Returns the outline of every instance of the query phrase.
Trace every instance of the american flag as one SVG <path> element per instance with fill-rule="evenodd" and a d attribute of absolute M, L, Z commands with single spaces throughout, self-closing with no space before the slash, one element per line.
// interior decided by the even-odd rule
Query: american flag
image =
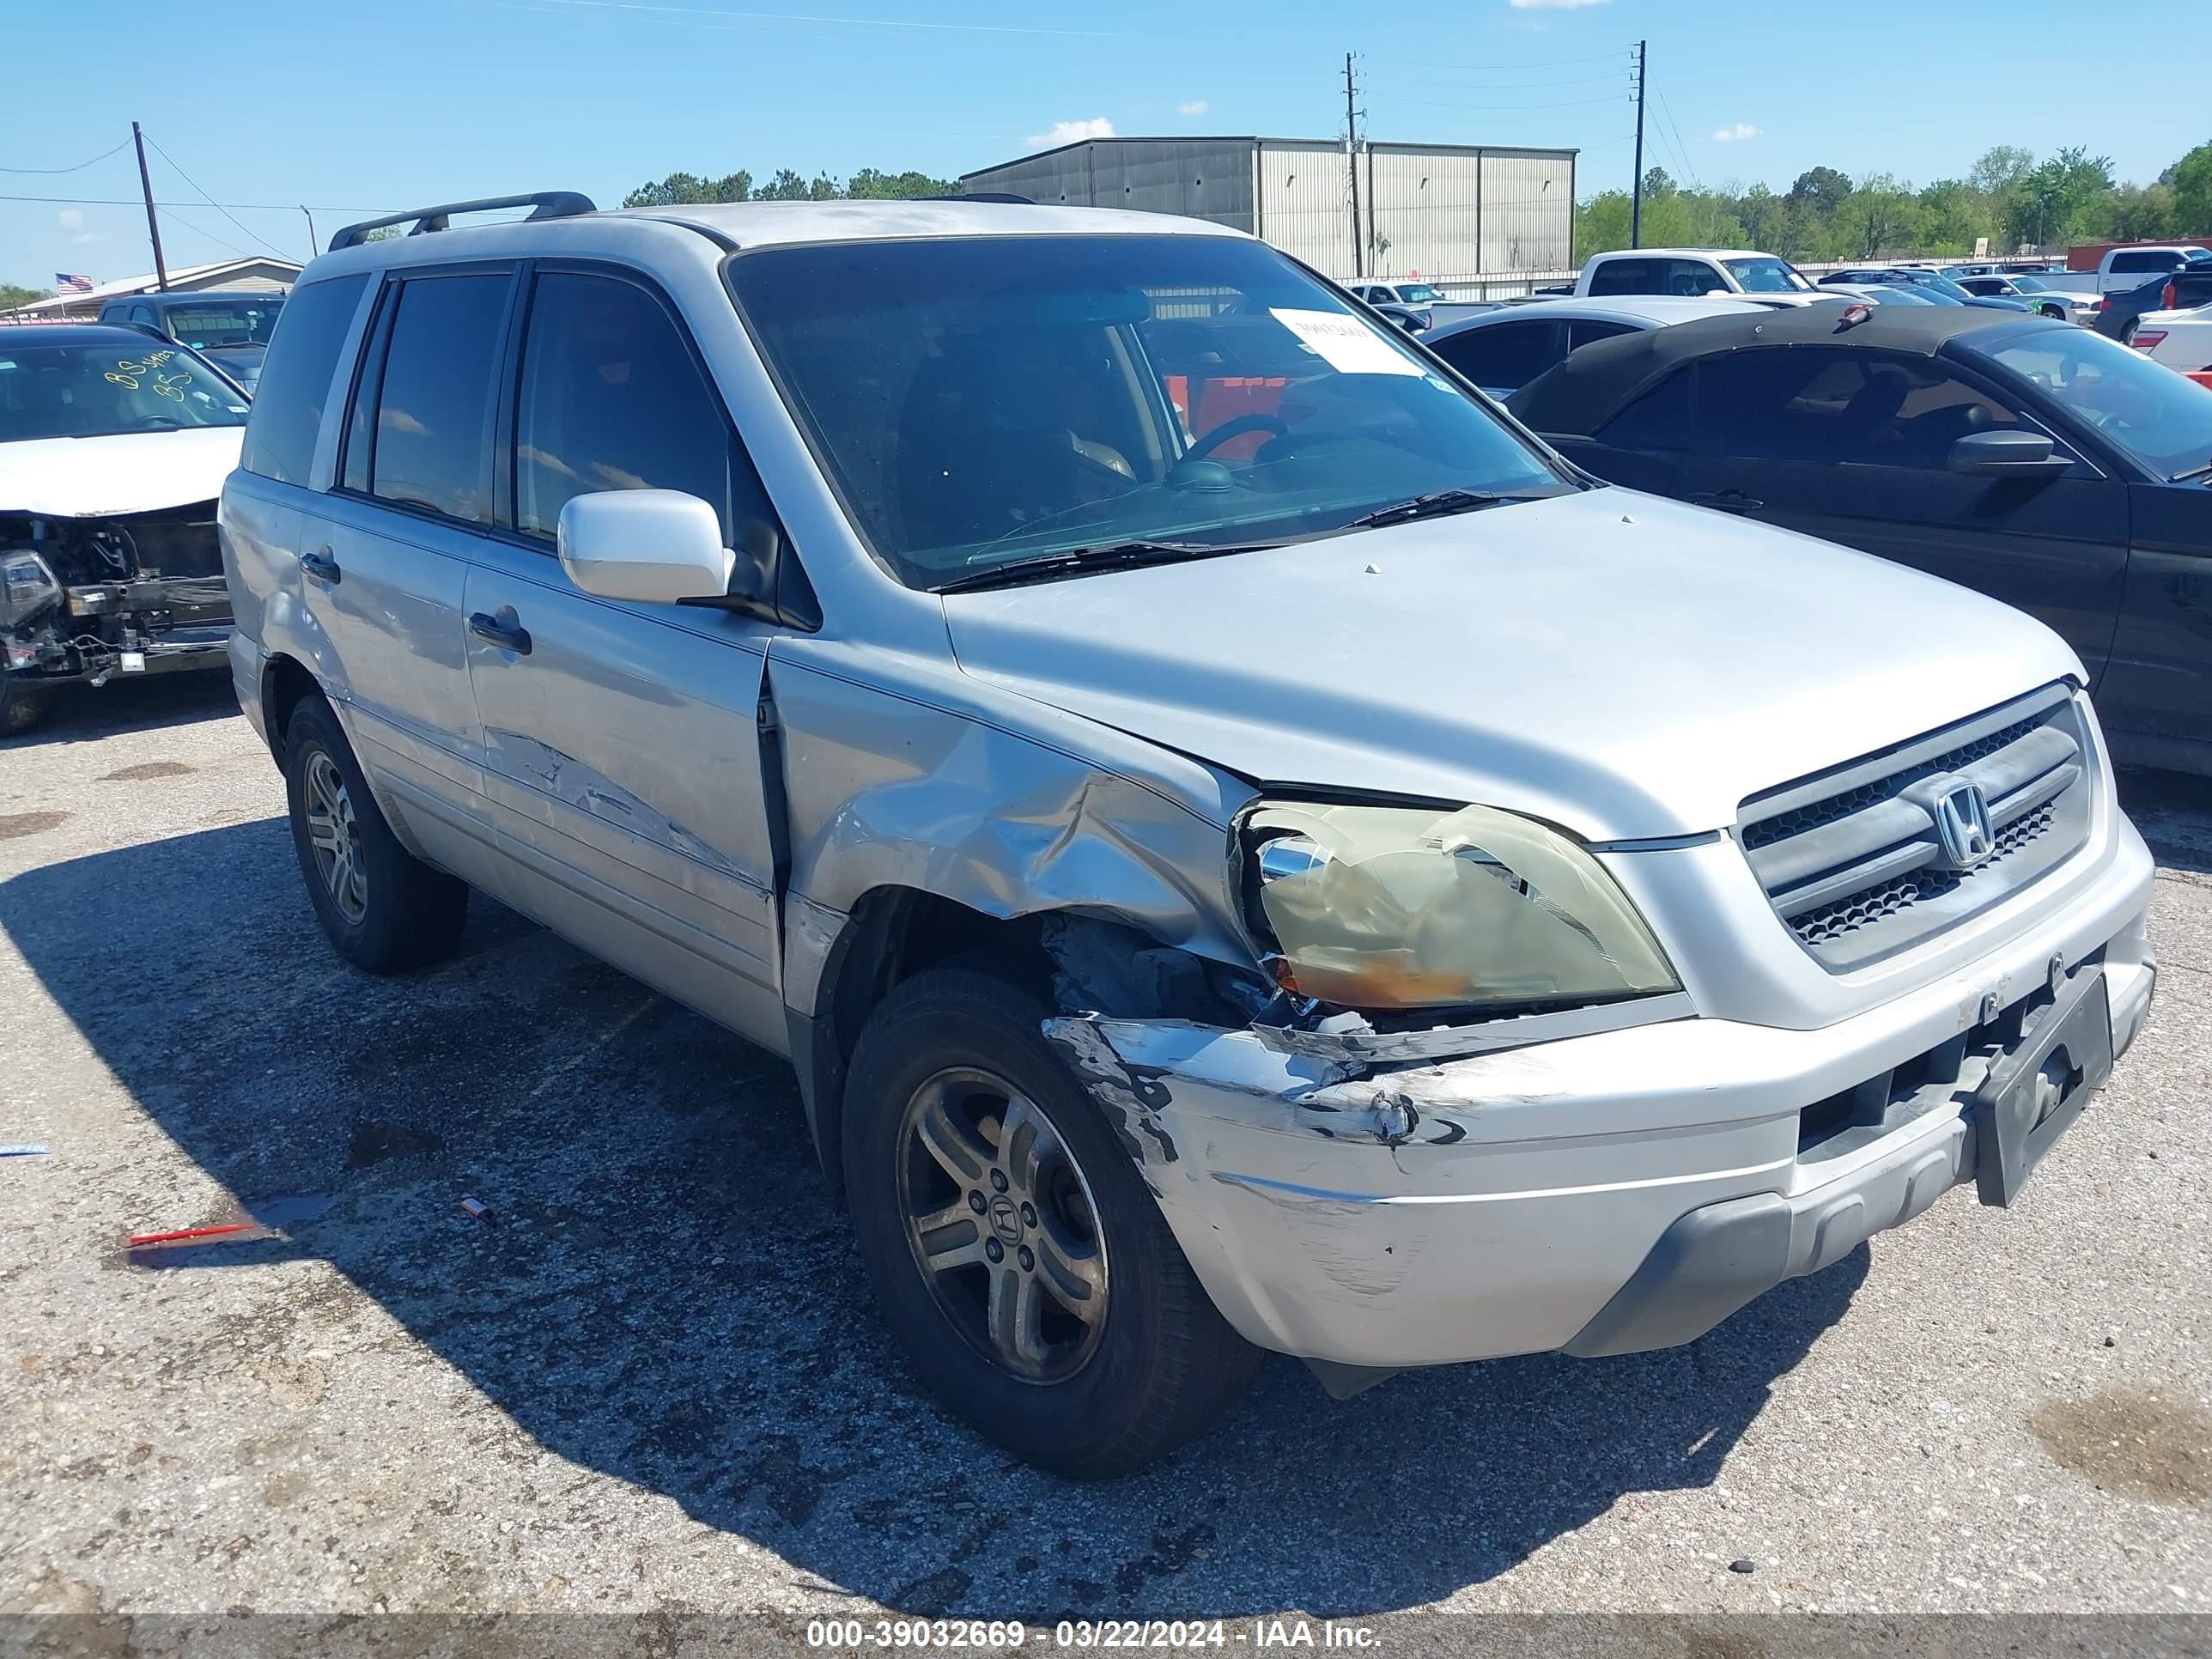
<path fill-rule="evenodd" d="M 61 290 L 76 293 L 90 293 L 94 286 L 93 279 L 87 275 L 57 272 L 55 276 L 56 286 Z"/>

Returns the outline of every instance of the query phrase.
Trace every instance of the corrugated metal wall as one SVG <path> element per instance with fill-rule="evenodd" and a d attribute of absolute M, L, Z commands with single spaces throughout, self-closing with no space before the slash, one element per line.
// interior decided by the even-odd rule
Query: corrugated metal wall
<path fill-rule="evenodd" d="M 964 176 L 962 184 L 969 191 L 1003 191 L 1028 196 L 1040 203 L 1127 209 L 1198 217 L 1249 232 L 1252 230 L 1252 148 L 1249 140 L 1197 140 L 1122 141 L 1076 145 Z"/>
<path fill-rule="evenodd" d="M 1573 157 L 1570 155 L 1540 152 L 1486 151 L 1482 157 L 1482 214 L 1479 271 L 1562 269 L 1572 264 Z"/>
<path fill-rule="evenodd" d="M 1259 149 L 1257 234 L 1276 246 L 1330 276 L 1348 275 L 1352 239 L 1346 156 L 1341 146 L 1316 142 L 1264 141 Z"/>
<path fill-rule="evenodd" d="M 1024 194 L 1039 202 L 1189 215 L 1255 234 L 1334 277 L 1348 280 L 1356 274 L 1347 160 L 1340 143 L 1233 139 L 1107 139 L 1074 145 L 965 175 L 965 190 Z M 1357 275 L 1449 279 L 1490 272 L 1565 267 L 1572 256 L 1573 152 L 1448 149 L 1379 144 L 1364 147 L 1358 157 L 1364 248 Z"/>

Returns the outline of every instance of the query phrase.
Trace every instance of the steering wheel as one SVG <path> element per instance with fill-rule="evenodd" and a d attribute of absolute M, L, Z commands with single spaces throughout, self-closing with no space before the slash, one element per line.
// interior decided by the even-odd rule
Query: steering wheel
<path fill-rule="evenodd" d="M 1187 461 L 1203 459 L 1225 442 L 1253 432 L 1266 431 L 1273 434 L 1277 440 L 1291 437 L 1294 430 L 1289 423 L 1273 416 L 1253 413 L 1235 417 L 1212 428 L 1194 442 L 1183 459 Z"/>

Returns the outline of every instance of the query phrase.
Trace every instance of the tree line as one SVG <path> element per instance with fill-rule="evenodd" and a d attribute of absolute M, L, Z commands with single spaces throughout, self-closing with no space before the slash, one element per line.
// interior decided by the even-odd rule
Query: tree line
<path fill-rule="evenodd" d="M 1804 171 L 1784 193 L 1764 185 L 1686 187 L 1656 166 L 1645 173 L 1641 242 L 1645 246 L 1742 246 L 1806 261 L 1861 259 L 1890 254 L 1969 255 L 1983 237 L 1994 254 L 2030 249 L 2049 252 L 2076 242 L 2212 237 L 2212 143 L 2191 149 L 2148 185 L 2116 183 L 2109 156 L 2089 156 L 2085 147 L 2065 148 L 2040 161 L 2026 148 L 1998 145 L 1983 155 L 1962 178 L 1942 178 L 1919 188 L 1887 173 L 1871 173 L 1856 179 L 1826 165 Z M 1631 192 L 1615 189 L 1577 205 L 1575 258 L 1631 246 Z"/>
<path fill-rule="evenodd" d="M 744 168 L 716 179 L 680 172 L 640 186 L 623 198 L 624 207 L 662 207 L 685 204 L 781 200 L 913 199 L 957 193 L 959 183 L 912 171 L 892 173 L 866 167 L 841 181 L 824 173 L 809 179 L 787 167 L 763 183 Z"/>

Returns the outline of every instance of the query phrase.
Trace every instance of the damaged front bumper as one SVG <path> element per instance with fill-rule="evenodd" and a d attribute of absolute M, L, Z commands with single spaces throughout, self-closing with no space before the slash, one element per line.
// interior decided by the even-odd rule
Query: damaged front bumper
<path fill-rule="evenodd" d="M 1976 1147 L 1988 1091 L 2094 987 L 2110 1013 L 2106 1066 L 2142 1028 L 2155 974 L 2146 932 L 2151 860 L 2131 830 L 2119 854 L 2075 903 L 1972 967 L 1823 1029 L 1790 1030 L 1692 1014 L 1434 1061 L 1379 1060 L 1358 1047 L 1168 1020 L 1062 1017 L 1045 1027 L 1121 1133 L 1192 1266 L 1224 1317 L 1256 1345 L 1304 1358 L 1340 1393 L 1395 1370 L 1533 1352 L 1623 1352 L 1690 1340 L 1781 1279 L 1831 1265 L 1875 1232 L 1902 1224 L 1996 1156 Z M 2103 1080 L 2094 1068 L 2066 1087 L 2063 1112 L 2048 1109 L 2036 1156 Z"/>

